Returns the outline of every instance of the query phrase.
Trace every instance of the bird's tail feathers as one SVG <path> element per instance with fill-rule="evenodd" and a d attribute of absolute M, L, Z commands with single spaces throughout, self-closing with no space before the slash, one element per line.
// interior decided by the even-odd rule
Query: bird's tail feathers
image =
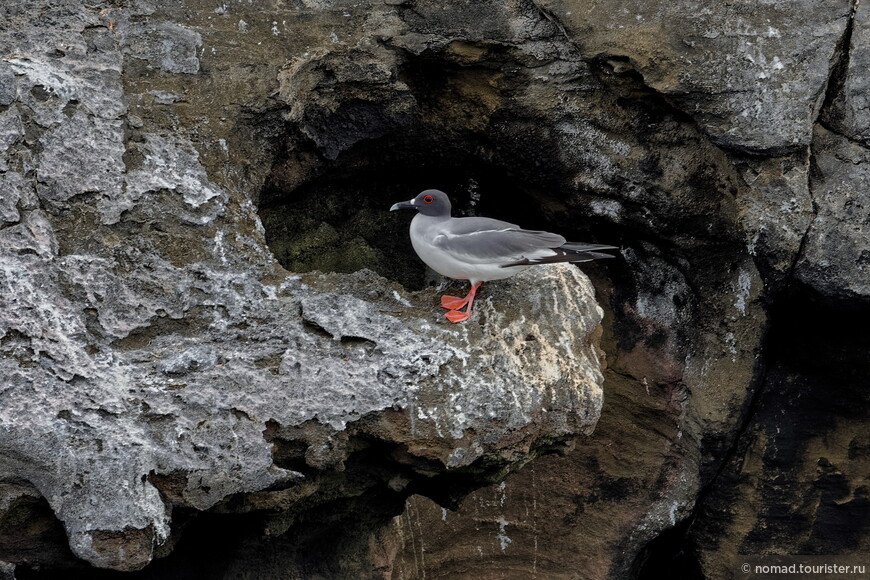
<path fill-rule="evenodd" d="M 615 246 L 596 244 L 588 244 L 582 243 L 568 242 L 558 248 L 558 249 L 581 252 L 604 250 L 615 250 L 619 248 Z M 609 257 L 613 256 L 607 255 Z"/>
<path fill-rule="evenodd" d="M 567 243 L 560 247 L 551 249 L 556 253 L 555 255 L 532 258 L 526 258 L 500 266 L 505 267 L 557 263 L 574 263 L 590 261 L 600 259 L 615 258 L 613 255 L 591 250 L 601 250 L 618 249 L 617 247 L 604 245 L 581 244 Z"/>

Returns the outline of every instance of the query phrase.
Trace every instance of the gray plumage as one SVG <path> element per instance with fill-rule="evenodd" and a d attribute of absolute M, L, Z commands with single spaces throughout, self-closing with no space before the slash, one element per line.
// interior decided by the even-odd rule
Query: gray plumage
<path fill-rule="evenodd" d="M 395 204 L 390 210 L 407 208 L 419 210 L 411 224 L 411 238 L 413 246 L 423 261 L 436 271 L 451 278 L 468 279 L 474 282 L 506 278 L 519 272 L 525 266 L 562 262 L 579 262 L 614 257 L 599 251 L 616 249 L 612 246 L 594 244 L 570 243 L 561 235 L 544 231 L 526 230 L 515 224 L 490 218 L 476 217 L 455 218 L 450 216 L 451 207 L 449 199 L 442 191 L 426 190 L 412 200 Z"/>
<path fill-rule="evenodd" d="M 562 235 L 543 231 L 525 230 L 514 224 L 494 219 L 477 217 L 451 218 L 451 204 L 446 194 L 437 190 L 425 190 L 412 200 L 394 204 L 389 210 L 414 209 L 418 212 L 411 222 L 410 233 L 412 245 L 420 258 L 433 270 L 449 278 L 469 280 L 473 287 L 465 299 L 448 296 L 442 297 L 442 306 L 452 310 L 445 315 L 454 323 L 468 318 L 476 290 L 482 282 L 510 277 L 533 265 L 563 262 L 578 262 L 614 257 L 599 251 L 617 249 L 613 246 L 567 242 Z M 466 303 L 468 307 L 464 313 L 457 310 Z"/>

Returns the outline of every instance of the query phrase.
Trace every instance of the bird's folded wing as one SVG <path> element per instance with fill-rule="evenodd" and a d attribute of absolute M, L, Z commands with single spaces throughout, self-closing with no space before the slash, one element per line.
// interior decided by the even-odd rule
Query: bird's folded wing
<path fill-rule="evenodd" d="M 513 224 L 482 218 L 467 218 L 460 220 L 454 220 L 450 227 L 438 233 L 432 241 L 433 245 L 442 250 L 465 262 L 498 264 L 519 259 L 530 254 L 536 254 L 543 250 L 560 246 L 566 242 L 565 238 L 557 234 L 547 232 L 524 230 Z"/>

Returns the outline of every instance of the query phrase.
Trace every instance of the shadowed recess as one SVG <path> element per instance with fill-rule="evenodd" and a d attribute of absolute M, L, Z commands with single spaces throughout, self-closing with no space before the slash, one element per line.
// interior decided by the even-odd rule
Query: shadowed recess
<path fill-rule="evenodd" d="M 388 136 L 380 139 L 363 142 L 339 157 L 319 176 L 290 191 L 283 190 L 277 179 L 272 179 L 261 195 L 259 214 L 266 230 L 267 243 L 282 266 L 293 272 L 321 271 L 348 273 L 368 268 L 413 290 L 419 289 L 436 278 L 414 254 L 408 235 L 408 227 L 412 216 L 410 212 L 389 212 L 392 203 L 410 199 L 426 188 L 444 190 L 451 198 L 454 216 L 482 215 L 514 222 L 525 228 L 555 230 L 572 239 L 578 235 L 585 240 L 590 234 L 571 234 L 583 224 L 570 223 L 563 203 L 529 185 L 526 180 L 534 172 L 518 168 L 504 168 L 457 148 L 436 143 L 409 145 L 399 136 Z M 474 150 L 475 146 L 469 142 L 467 149 Z"/>

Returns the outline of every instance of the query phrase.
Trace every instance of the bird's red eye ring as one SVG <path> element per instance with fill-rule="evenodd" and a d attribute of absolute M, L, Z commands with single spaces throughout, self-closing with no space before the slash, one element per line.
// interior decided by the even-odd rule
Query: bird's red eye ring
<path fill-rule="evenodd" d="M 423 202 L 427 204 L 430 204 L 434 201 L 434 197 L 430 195 L 427 195 L 422 198 Z"/>

